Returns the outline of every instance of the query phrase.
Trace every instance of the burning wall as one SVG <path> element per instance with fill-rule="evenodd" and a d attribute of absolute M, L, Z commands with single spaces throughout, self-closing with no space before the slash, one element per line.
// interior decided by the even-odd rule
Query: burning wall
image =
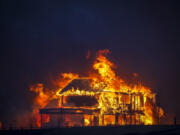
<path fill-rule="evenodd" d="M 59 89 L 51 90 L 45 89 L 41 83 L 31 87 L 31 91 L 35 91 L 38 95 L 35 99 L 35 105 L 33 113 L 37 120 L 37 126 L 41 126 L 40 123 L 42 120 L 39 114 L 39 109 L 45 108 L 53 100 L 58 100 L 59 102 L 56 108 L 62 113 L 64 112 L 60 111 L 61 110 L 67 111 L 68 113 L 67 108 L 71 108 L 71 111 L 75 111 L 72 109 L 75 109 L 77 115 L 69 115 L 61 114 L 66 117 L 57 118 L 65 123 L 68 121 L 70 124 L 67 126 L 73 126 L 74 121 L 78 121 L 76 119 L 82 120 L 83 125 L 93 125 L 92 123 L 99 123 L 94 125 L 101 126 L 108 125 L 141 124 L 157 124 L 157 117 L 159 118 L 163 116 L 163 111 L 160 107 L 156 106 L 155 98 L 155 94 L 148 88 L 140 84 L 127 84 L 125 80 L 116 75 L 116 74 L 113 70 L 115 67 L 114 63 L 108 60 L 106 56 L 110 51 L 106 49 L 97 52 L 96 58 L 92 66 L 95 72 L 90 74 L 85 78 L 79 77 L 79 74 L 69 73 L 65 73 L 61 74 L 61 78 L 55 82 Z M 46 114 L 43 118 L 44 123 L 50 123 L 53 118 Z M 78 115 L 78 111 L 82 111 L 82 109 L 86 109 L 82 115 Z M 98 109 L 99 111 L 93 113 L 93 109 Z M 90 115 L 88 110 L 92 110 Z M 57 111 L 57 109 L 54 110 Z"/>

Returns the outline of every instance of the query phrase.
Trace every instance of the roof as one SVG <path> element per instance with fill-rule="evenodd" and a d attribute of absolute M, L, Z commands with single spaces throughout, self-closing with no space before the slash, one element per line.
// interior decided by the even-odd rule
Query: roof
<path fill-rule="evenodd" d="M 91 84 L 92 79 L 86 78 L 77 78 L 79 79 L 74 79 L 62 89 L 59 93 L 59 94 L 63 94 L 65 92 L 69 90 L 74 89 L 76 90 L 77 89 L 81 91 L 81 90 L 86 91 L 101 92 L 105 92 L 110 93 L 114 92 L 113 93 L 125 95 L 129 95 L 129 93 L 118 91 L 111 91 L 100 89 L 93 89 L 90 84 Z M 132 93 L 130 94 L 137 95 L 140 93 L 136 94 L 138 93 Z"/>
<path fill-rule="evenodd" d="M 90 86 L 91 82 L 91 79 L 88 79 L 84 78 L 86 79 L 82 78 L 84 79 L 79 78 L 77 79 L 75 79 L 73 80 L 60 91 L 60 94 L 64 93 L 64 92 L 69 90 L 73 88 L 75 89 L 87 91 L 94 91 L 94 89 Z"/>

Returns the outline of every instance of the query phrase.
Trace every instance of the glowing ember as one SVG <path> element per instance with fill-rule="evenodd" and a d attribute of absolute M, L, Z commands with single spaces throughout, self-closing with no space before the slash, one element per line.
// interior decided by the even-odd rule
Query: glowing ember
<path fill-rule="evenodd" d="M 41 118 L 39 114 L 39 109 L 46 107 L 53 99 L 60 100 L 56 108 L 63 109 L 69 108 L 73 109 L 77 109 L 76 113 L 81 113 L 81 109 L 88 109 L 93 111 L 95 109 L 99 109 L 99 113 L 94 113 L 90 115 L 86 114 L 82 114 L 79 116 L 73 116 L 67 115 L 63 118 L 64 125 L 71 126 L 91 126 L 95 125 L 99 126 L 114 125 L 137 124 L 141 124 L 150 125 L 158 123 L 157 117 L 159 118 L 163 116 L 164 112 L 161 108 L 156 106 L 155 95 L 151 90 L 151 89 L 146 87 L 141 84 L 129 84 L 124 80 L 118 76 L 116 74 L 113 68 L 116 68 L 115 64 L 108 60 L 106 56 L 110 51 L 106 49 L 97 52 L 96 58 L 93 64 L 94 73 L 89 74 L 89 76 L 85 78 L 81 78 L 78 74 L 70 73 L 62 73 L 60 79 L 59 79 L 53 83 L 59 88 L 55 90 L 49 90 L 44 88 L 42 84 L 38 84 L 34 86 L 31 86 L 30 90 L 36 93 L 35 103 L 33 113 L 37 120 L 37 126 L 40 127 L 41 125 Z M 44 123 L 50 122 L 51 117 L 47 114 L 42 117 Z M 90 51 L 85 58 L 89 59 L 90 55 Z M 84 121 L 76 124 L 77 119 Z M 135 72 L 132 76 L 136 77 L 139 75 Z M 81 85 L 81 87 L 77 87 L 75 84 Z"/>
<path fill-rule="evenodd" d="M 2 128 L 2 122 L 0 120 L 0 131 Z"/>

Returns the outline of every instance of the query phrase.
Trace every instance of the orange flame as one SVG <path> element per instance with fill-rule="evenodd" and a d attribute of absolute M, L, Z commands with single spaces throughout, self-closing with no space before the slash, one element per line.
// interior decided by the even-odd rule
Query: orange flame
<path fill-rule="evenodd" d="M 143 115 L 136 116 L 136 114 L 132 115 L 133 120 L 132 123 L 136 123 L 135 121 L 139 119 L 145 124 L 147 125 L 151 124 L 155 124 L 155 115 L 159 115 L 161 118 L 164 114 L 163 109 L 159 107 L 159 114 L 154 114 L 154 110 L 156 110 L 158 106 L 155 106 L 155 93 L 153 93 L 151 89 L 146 87 L 141 84 L 129 84 L 124 80 L 117 75 L 113 69 L 116 68 L 114 63 L 107 59 L 107 55 L 110 51 L 107 49 L 101 50 L 97 52 L 96 58 L 92 67 L 96 72 L 89 74 L 88 78 L 92 79 L 91 85 L 93 89 L 100 90 L 104 91 L 99 91 L 98 108 L 100 108 L 100 112 L 102 115 L 111 112 L 111 114 L 120 113 L 119 108 L 123 108 L 120 104 L 124 103 L 129 104 L 132 102 L 132 108 L 136 111 L 141 111 L 145 114 Z M 57 81 L 54 81 L 54 84 L 59 88 L 54 90 L 49 90 L 44 88 L 43 84 L 39 84 L 30 87 L 30 90 L 37 94 L 34 101 L 35 103 L 33 113 L 36 117 L 37 121 L 37 126 L 40 127 L 40 124 L 39 109 L 46 107 L 46 105 L 54 99 L 58 99 L 59 103 L 57 107 L 61 107 L 61 95 L 59 93 L 69 82 L 76 78 L 80 78 L 78 74 L 70 73 L 62 73 L 60 77 Z M 86 95 L 95 96 L 96 92 L 88 92 L 74 88 L 64 93 L 64 95 Z M 104 120 L 104 124 L 100 117 L 99 125 L 114 125 L 115 117 L 111 115 L 105 116 Z M 87 126 L 90 124 L 89 115 L 84 116 L 85 125 Z M 123 119 L 121 115 L 118 119 L 120 125 L 123 125 L 128 122 Z M 46 123 L 50 121 L 50 118 L 47 114 L 44 119 Z M 127 93 L 127 95 L 117 95 L 116 92 L 123 93 Z M 139 75 L 135 72 L 132 76 L 136 77 Z M 90 56 L 90 52 L 88 52 L 87 58 L 91 57 Z M 124 107 L 124 111 L 128 111 L 128 108 Z M 135 94 L 135 96 L 130 97 L 130 95 Z M 130 120 L 130 116 L 128 116 Z"/>

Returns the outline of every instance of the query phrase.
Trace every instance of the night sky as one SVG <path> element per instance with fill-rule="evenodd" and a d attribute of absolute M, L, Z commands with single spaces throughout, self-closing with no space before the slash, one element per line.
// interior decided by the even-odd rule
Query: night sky
<path fill-rule="evenodd" d="M 36 0 L 1 0 L 0 8 L 1 20 L 1 38 L 0 42 L 1 48 L 1 64 L 0 68 L 1 74 L 0 80 L 1 84 L 0 91 L 0 121 L 4 122 L 8 122 L 14 119 L 14 115 L 26 112 L 31 111 L 33 95 L 29 90 L 29 85 L 41 82 L 47 85 L 62 72 L 66 72 L 85 73 L 90 69 L 91 62 L 87 61 L 85 57 L 89 49 L 93 54 L 100 49 L 110 49 L 111 53 L 109 57 L 117 66 L 116 72 L 121 76 L 131 75 L 135 72 L 139 74 L 139 78 L 146 85 L 150 87 L 159 94 L 159 102 L 167 114 L 179 115 L 177 118 L 180 119 L 180 70 L 180 64 L 178 24 L 179 10 L 177 1 L 172 0 L 166 1 L 138 1 L 106 2 L 94 2 L 90 1 L 82 2 L 62 1 L 44 0 L 40 1 Z"/>

